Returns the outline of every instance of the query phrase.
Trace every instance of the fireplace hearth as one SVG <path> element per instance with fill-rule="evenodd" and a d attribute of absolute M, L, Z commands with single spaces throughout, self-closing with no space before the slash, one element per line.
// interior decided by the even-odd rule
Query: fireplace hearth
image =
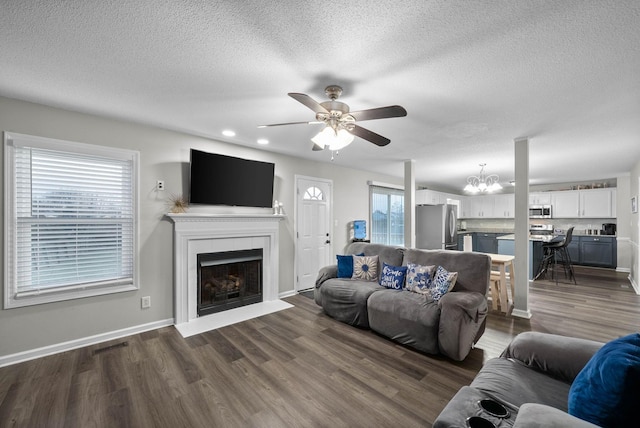
<path fill-rule="evenodd" d="M 262 271 L 263 249 L 251 249 L 249 250 L 229 251 L 199 254 L 197 255 L 198 273 L 198 305 L 197 309 L 198 317 L 256 303 L 263 301 L 262 288 Z"/>

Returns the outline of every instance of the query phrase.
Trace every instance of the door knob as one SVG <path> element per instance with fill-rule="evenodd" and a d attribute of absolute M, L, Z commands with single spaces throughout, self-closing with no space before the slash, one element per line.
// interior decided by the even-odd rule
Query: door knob
<path fill-rule="evenodd" d="M 332 242 L 330 240 L 326 240 L 325 244 L 329 244 Z"/>

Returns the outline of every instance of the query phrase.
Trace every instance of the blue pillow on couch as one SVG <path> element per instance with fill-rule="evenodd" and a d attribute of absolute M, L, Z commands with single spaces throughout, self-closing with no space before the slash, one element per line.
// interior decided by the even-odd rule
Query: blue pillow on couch
<path fill-rule="evenodd" d="M 379 284 L 387 288 L 398 290 L 402 290 L 404 286 L 405 280 L 405 276 L 407 272 L 407 266 L 393 266 L 383 263 L 383 266 L 380 277 Z"/>
<path fill-rule="evenodd" d="M 337 276 L 339 278 L 351 278 L 353 274 L 353 255 L 337 255 L 337 265 L 338 269 Z M 359 256 L 364 256 L 364 252 L 356 255 Z"/>
<path fill-rule="evenodd" d="M 634 333 L 612 341 L 604 345 L 589 361 L 574 380 L 569 392 L 568 411 L 572 415 L 602 427 L 616 427 L 637 426 L 638 416 L 638 398 L 640 394 L 640 333 Z"/>

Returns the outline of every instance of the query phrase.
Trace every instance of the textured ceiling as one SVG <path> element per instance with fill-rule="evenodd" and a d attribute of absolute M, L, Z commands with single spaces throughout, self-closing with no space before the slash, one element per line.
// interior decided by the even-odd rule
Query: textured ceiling
<path fill-rule="evenodd" d="M 165 127 L 255 148 L 257 138 L 269 139 L 268 150 L 330 163 L 329 152 L 312 152 L 310 139 L 318 130 L 318 124 L 257 129 L 258 124 L 313 120 L 314 113 L 285 94 L 303 91 L 319 101 L 325 101 L 324 86 L 338 84 L 345 88 L 341 100 L 355 110 L 398 104 L 407 108 L 408 117 L 361 122 L 362 126 L 390 138 L 392 143 L 382 149 L 358 138 L 332 161 L 402 177 L 404 160 L 415 159 L 417 182 L 434 188 L 458 190 L 465 185 L 467 175 L 479 173 L 478 163 L 487 163 L 487 173 L 499 173 L 504 184 L 513 178 L 513 139 L 529 136 L 531 184 L 574 182 L 612 178 L 628 172 L 640 158 L 640 2 L 636 0 L 466 1 L 439 0 L 318 2 L 314 1 L 237 1 L 3 0 L 0 4 L 0 95 Z M 235 129 L 236 137 L 223 137 L 222 129 Z"/>

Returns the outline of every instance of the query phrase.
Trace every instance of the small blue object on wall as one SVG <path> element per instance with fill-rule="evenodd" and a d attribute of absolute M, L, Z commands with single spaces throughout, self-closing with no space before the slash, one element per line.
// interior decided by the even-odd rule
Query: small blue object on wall
<path fill-rule="evenodd" d="M 354 239 L 357 240 L 364 240 L 366 237 L 366 221 L 364 220 L 354 220 L 353 224 L 354 230 Z"/>

